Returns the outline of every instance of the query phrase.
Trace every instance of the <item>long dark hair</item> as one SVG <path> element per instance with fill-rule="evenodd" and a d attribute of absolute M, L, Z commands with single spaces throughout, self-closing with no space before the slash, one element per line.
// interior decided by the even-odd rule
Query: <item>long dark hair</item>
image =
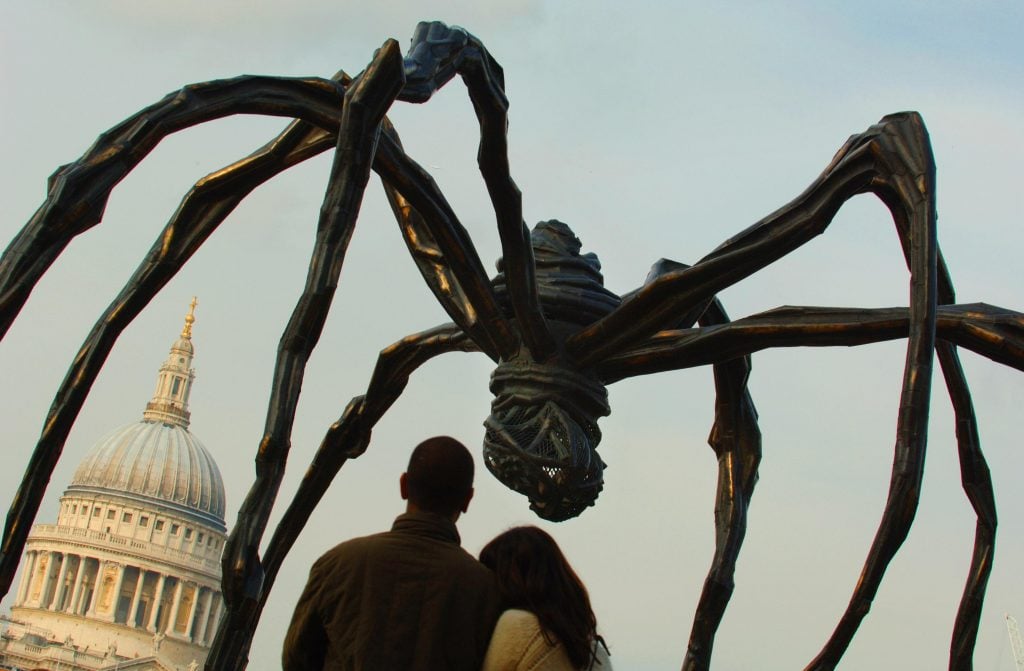
<path fill-rule="evenodd" d="M 555 541 L 548 533 L 534 526 L 513 527 L 488 543 L 481 551 L 480 561 L 494 572 L 505 607 L 527 610 L 536 615 L 549 642 L 561 642 L 573 666 L 578 669 L 590 668 L 594 657 L 594 645 L 597 640 L 596 621 L 586 588 L 569 564 Z"/>

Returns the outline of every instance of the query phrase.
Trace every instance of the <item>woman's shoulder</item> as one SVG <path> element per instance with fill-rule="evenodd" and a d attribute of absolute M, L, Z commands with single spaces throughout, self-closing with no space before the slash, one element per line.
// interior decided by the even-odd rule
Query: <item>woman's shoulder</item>
<path fill-rule="evenodd" d="M 533 612 L 526 610 L 512 608 L 503 611 L 498 620 L 498 626 L 502 626 L 512 628 L 540 628 L 539 620 Z"/>
<path fill-rule="evenodd" d="M 543 632 L 538 619 L 532 612 L 518 609 L 509 609 L 502 613 L 495 628 L 483 667 L 484 671 L 556 671 L 560 669 L 571 670 L 571 666 L 566 666 L 567 658 L 563 662 L 564 652 L 557 642 L 549 641 Z"/>
<path fill-rule="evenodd" d="M 500 669 L 540 671 L 569 671 L 573 668 L 563 647 L 558 641 L 549 639 L 544 633 L 539 620 L 533 612 L 519 609 L 508 609 L 502 613 L 495 628 L 487 658 L 493 666 L 484 665 L 484 671 Z M 595 671 L 611 671 L 612 667 L 607 651 L 602 642 L 595 641 L 594 646 L 596 662 L 591 668 Z M 504 664 L 497 664 L 501 660 Z"/>
<path fill-rule="evenodd" d="M 516 609 L 508 609 L 501 614 L 495 627 L 492 639 L 492 645 L 497 644 L 506 648 L 513 647 L 525 650 L 537 647 L 539 643 L 546 642 L 540 622 L 534 613 L 526 610 Z"/>

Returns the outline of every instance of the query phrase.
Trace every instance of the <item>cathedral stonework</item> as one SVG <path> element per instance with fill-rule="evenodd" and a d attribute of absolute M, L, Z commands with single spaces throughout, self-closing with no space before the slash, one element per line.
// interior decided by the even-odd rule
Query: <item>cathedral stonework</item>
<path fill-rule="evenodd" d="M 196 302 L 194 298 L 183 329 L 159 371 L 156 389 L 139 422 L 119 428 L 99 441 L 77 468 L 60 501 L 57 523 L 34 525 L 23 558 L 21 579 L 0 645 L 0 660 L 5 668 L 92 671 L 120 669 L 138 671 L 180 671 L 202 667 L 222 613 L 220 557 L 226 537 L 224 485 L 218 467 L 209 452 L 190 432 L 188 402 L 194 377 L 191 332 Z"/>

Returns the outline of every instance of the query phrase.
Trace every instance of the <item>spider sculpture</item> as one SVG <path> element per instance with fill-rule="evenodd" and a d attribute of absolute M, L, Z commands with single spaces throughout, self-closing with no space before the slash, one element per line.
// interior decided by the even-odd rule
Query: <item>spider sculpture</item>
<path fill-rule="evenodd" d="M 4 334 L 40 277 L 73 236 L 100 222 L 109 191 L 167 134 L 226 115 L 250 113 L 294 118 L 288 127 L 261 150 L 196 182 L 124 289 L 95 324 L 60 388 L 6 522 L 0 561 L 0 582 L 6 593 L 53 467 L 96 375 L 120 333 L 250 191 L 279 172 L 335 146 L 335 156 L 305 288 L 280 341 L 265 432 L 256 456 L 256 478 L 239 512 L 223 557 L 226 612 L 206 668 L 244 669 L 255 626 L 284 556 L 342 464 L 366 450 L 375 424 L 402 392 L 411 373 L 430 358 L 452 351 L 480 351 L 495 361 L 492 413 L 485 423 L 484 463 L 504 484 L 528 496 L 537 515 L 552 520 L 569 519 L 595 503 L 604 482 L 597 421 L 609 411 L 605 386 L 628 377 L 708 364 L 713 365 L 717 408 L 710 441 L 720 464 L 715 508 L 716 548 L 696 611 L 682 668 L 709 669 L 714 635 L 728 603 L 761 453 L 756 413 L 746 387 L 750 352 L 771 347 L 854 345 L 907 337 L 908 345 L 890 490 L 881 522 L 846 612 L 809 669 L 833 669 L 849 644 L 914 516 L 922 474 L 933 357 L 935 351 L 956 410 L 963 485 L 978 517 L 974 556 L 952 637 L 950 668 L 969 668 L 992 554 L 996 520 L 994 498 L 956 345 L 1024 371 L 1024 315 L 984 304 L 958 305 L 936 243 L 933 161 L 926 129 L 917 113 L 894 114 L 848 140 L 804 193 L 690 266 L 665 260 L 657 262 L 643 286 L 621 298 L 603 287 L 596 256 L 580 254 L 580 243 L 565 224 L 541 223 L 530 233 L 522 221 L 521 195 L 508 172 L 503 72 L 478 39 L 459 28 L 421 22 L 405 59 L 393 39 L 386 42 L 359 76 L 299 79 L 248 76 L 187 86 L 111 128 L 79 161 L 61 168 L 51 177 L 48 198 L 7 249 L 0 263 L 0 322 Z M 379 175 L 413 260 L 453 323 L 407 337 L 382 351 L 365 395 L 354 398 L 329 431 L 262 557 L 258 553 L 285 466 L 292 423 L 305 365 L 323 327 L 371 169 Z M 843 202 L 864 191 L 876 194 L 890 210 L 911 274 L 909 309 L 782 308 L 730 322 L 715 294 L 786 255 L 826 229 Z M 385 113 L 396 100 L 422 103 L 457 73 L 465 80 L 480 125 L 479 166 L 494 207 L 503 254 L 497 278 L 489 279 L 467 233 L 430 176 L 405 153 Z"/>

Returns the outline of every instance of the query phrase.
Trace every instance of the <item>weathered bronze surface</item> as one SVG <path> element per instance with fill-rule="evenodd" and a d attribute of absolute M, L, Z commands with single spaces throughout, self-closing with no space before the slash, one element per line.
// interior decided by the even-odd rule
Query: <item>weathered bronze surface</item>
<path fill-rule="evenodd" d="M 393 39 L 386 42 L 358 77 L 291 79 L 248 76 L 186 86 L 107 131 L 83 157 L 52 175 L 47 199 L 0 259 L 0 334 L 6 333 L 37 281 L 72 238 L 100 222 L 110 192 L 167 134 L 229 114 L 252 113 L 294 118 L 285 131 L 255 153 L 195 183 L 137 271 L 94 326 L 60 387 L 7 519 L 0 558 L 0 588 L 8 591 L 44 489 L 86 396 L 118 336 L 245 196 L 272 176 L 333 146 L 336 152 L 305 288 L 280 341 L 264 437 L 256 455 L 257 476 L 240 510 L 223 557 L 226 615 L 206 667 L 220 670 L 245 668 L 253 632 L 284 557 L 341 466 L 367 449 L 373 427 L 402 392 L 412 371 L 433 357 L 452 351 L 481 351 L 494 361 L 492 415 L 486 420 L 485 463 L 503 483 L 528 495 L 537 514 L 556 521 L 577 515 L 596 500 L 604 482 L 597 419 L 610 413 L 605 386 L 627 377 L 712 364 L 718 400 L 710 441 L 719 462 L 715 551 L 686 647 L 683 669 L 709 669 L 715 633 L 728 603 L 762 450 L 757 415 L 746 386 L 751 352 L 773 347 L 854 345 L 906 337 L 908 347 L 888 502 L 850 603 L 831 637 L 807 669 L 833 669 L 849 645 L 915 515 L 923 468 L 934 352 L 956 412 L 963 487 L 978 517 L 974 557 L 954 627 L 949 667 L 969 669 L 994 545 L 996 516 L 993 492 L 956 346 L 1024 371 L 1024 314 L 983 304 L 959 305 L 935 239 L 934 164 L 925 125 L 916 113 L 892 114 L 846 142 L 820 176 L 799 196 L 690 266 L 662 259 L 642 286 L 621 298 L 603 287 L 599 263 L 561 222 L 543 222 L 530 232 L 522 221 L 521 195 L 508 171 L 503 71 L 479 40 L 460 28 L 421 22 L 405 59 Z M 453 323 L 406 337 L 382 351 L 365 395 L 354 398 L 329 430 L 262 558 L 258 553 L 283 473 L 304 368 L 324 325 L 371 169 L 379 174 L 412 258 Z M 856 309 L 786 307 L 731 322 L 715 295 L 823 233 L 844 201 L 869 191 L 889 207 L 911 274 L 910 308 Z M 468 234 L 428 173 L 407 155 L 385 113 L 395 101 L 423 103 L 458 73 L 465 81 L 480 124 L 479 165 L 496 213 L 503 255 L 497 279 L 489 279 Z"/>

